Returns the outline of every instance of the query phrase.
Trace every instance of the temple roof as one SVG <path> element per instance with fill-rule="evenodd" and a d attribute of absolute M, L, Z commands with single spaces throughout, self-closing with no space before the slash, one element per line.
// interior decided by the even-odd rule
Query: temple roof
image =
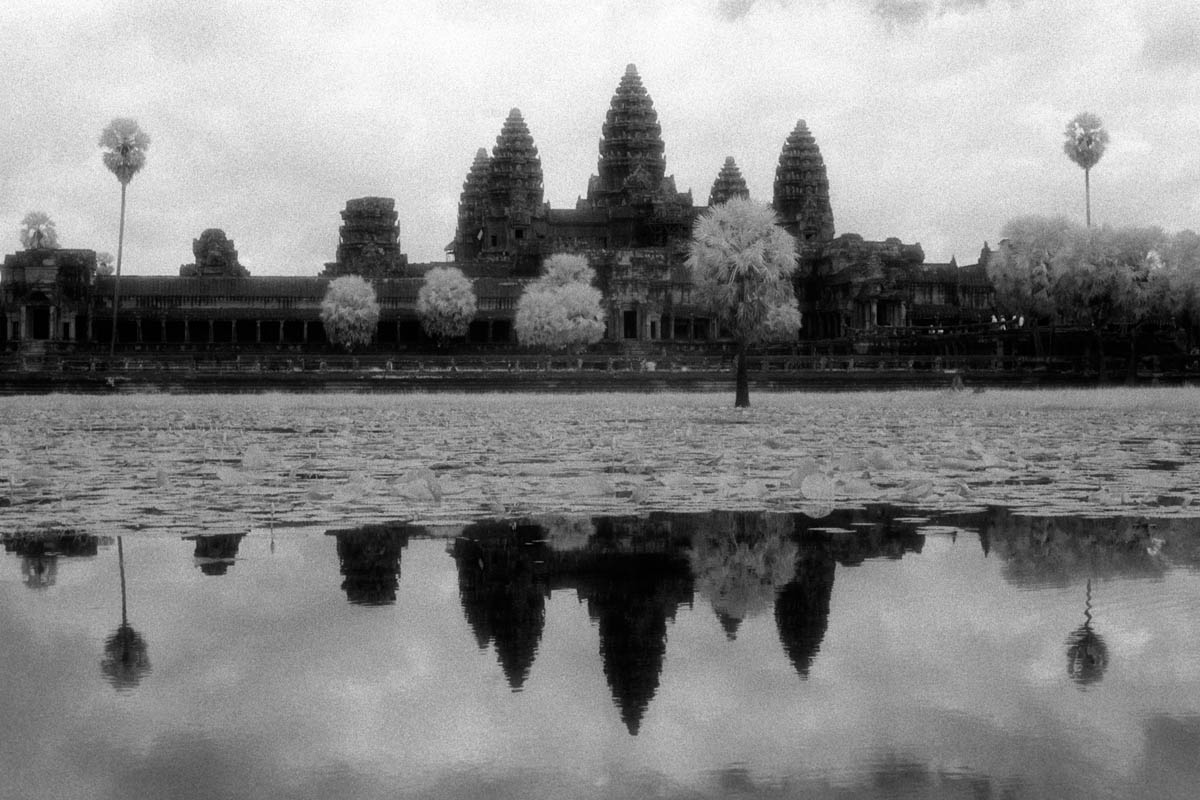
<path fill-rule="evenodd" d="M 458 219 L 455 242 L 464 242 L 474 237 L 483 224 L 483 214 L 486 204 L 490 161 L 486 148 L 478 148 L 463 186 L 458 209 Z"/>
<path fill-rule="evenodd" d="M 774 185 L 774 207 L 786 228 L 802 240 L 828 240 L 834 237 L 834 220 L 830 202 L 829 185 L 826 169 L 819 148 L 802 118 L 785 141 L 778 163 Z"/>
<path fill-rule="evenodd" d="M 532 136 L 518 108 L 512 108 L 496 141 L 489 164 L 487 190 L 492 210 L 516 210 L 534 213 L 541 208 L 543 201 L 543 174 L 539 155 Z"/>
<path fill-rule="evenodd" d="M 599 145 L 598 180 L 589 181 L 588 199 L 595 206 L 626 204 L 640 194 L 655 193 L 664 178 L 666 167 L 661 129 L 652 100 L 643 85 L 635 65 L 629 64 L 614 94 L 602 128 L 602 137 Z"/>
<path fill-rule="evenodd" d="M 713 206 L 723 203 L 735 197 L 748 198 L 749 192 L 745 181 L 733 157 L 731 156 L 726 158 L 724 163 L 711 189 L 709 198 L 708 205 Z"/>

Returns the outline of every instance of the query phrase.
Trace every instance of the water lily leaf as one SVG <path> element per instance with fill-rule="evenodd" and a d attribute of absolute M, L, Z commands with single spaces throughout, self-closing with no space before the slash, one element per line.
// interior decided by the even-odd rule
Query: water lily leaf
<path fill-rule="evenodd" d="M 832 502 L 835 497 L 836 487 L 834 481 L 821 473 L 815 473 L 807 476 L 801 481 L 800 492 L 806 499 L 819 502 Z"/>

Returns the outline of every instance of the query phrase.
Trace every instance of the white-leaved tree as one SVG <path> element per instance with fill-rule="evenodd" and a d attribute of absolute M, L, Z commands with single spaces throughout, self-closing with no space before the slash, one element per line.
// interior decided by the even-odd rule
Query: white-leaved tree
<path fill-rule="evenodd" d="M 599 341 L 604 336 L 605 326 L 601 292 L 592 285 L 595 275 L 584 256 L 557 254 L 546 259 L 543 275 L 528 286 L 520 299 L 514 324 L 518 339 L 523 344 L 557 350 L 575 351 Z"/>
<path fill-rule="evenodd" d="M 20 230 L 20 239 L 22 246 L 26 249 L 37 249 L 41 248 L 54 249 L 58 247 L 57 233 L 55 223 L 44 211 L 29 211 L 22 220 Z"/>
<path fill-rule="evenodd" d="M 113 255 L 106 251 L 98 253 L 96 258 L 97 262 L 96 274 L 100 276 L 111 276 L 114 272 L 114 265 L 115 261 Z"/>
<path fill-rule="evenodd" d="M 321 304 L 320 317 L 330 342 L 350 350 L 370 343 L 374 336 L 380 316 L 380 309 L 374 287 L 358 275 L 347 275 L 331 280 Z"/>
<path fill-rule="evenodd" d="M 1036 352 L 1039 357 L 1045 353 L 1040 328 L 1049 324 L 1052 336 L 1058 315 L 1053 287 L 1062 267 L 1062 257 L 1084 233 L 1078 224 L 1064 216 L 1026 215 L 1012 219 L 1002 229 L 1002 238 L 998 250 L 992 253 L 986 263 L 987 274 L 994 287 L 997 310 L 1004 315 L 1026 318 L 1029 322 Z"/>
<path fill-rule="evenodd" d="M 446 340 L 465 336 L 477 310 L 477 301 L 471 282 L 460 269 L 453 267 L 437 267 L 428 271 L 417 297 L 417 313 L 425 333 L 443 345 Z"/>
<path fill-rule="evenodd" d="M 797 264 L 795 239 L 780 226 L 773 210 L 764 204 L 744 198 L 733 198 L 707 210 L 695 222 L 688 261 L 695 287 L 693 295 L 699 304 L 713 314 L 720 325 L 731 333 L 738 346 L 735 398 L 735 407 L 749 407 L 749 386 L 746 359 L 748 346 L 763 342 L 795 339 L 802 323 L 792 280 Z"/>

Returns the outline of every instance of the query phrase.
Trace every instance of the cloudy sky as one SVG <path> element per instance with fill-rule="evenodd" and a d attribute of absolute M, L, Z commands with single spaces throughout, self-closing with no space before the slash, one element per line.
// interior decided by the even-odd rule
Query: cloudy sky
<path fill-rule="evenodd" d="M 509 108 L 520 107 L 540 151 L 550 205 L 571 208 L 596 169 L 601 123 L 626 64 L 635 63 L 660 115 L 669 173 L 702 204 L 726 155 L 737 159 L 754 198 L 769 201 L 780 148 L 799 118 L 807 121 L 827 164 L 837 231 L 922 243 L 928 260 L 971 263 L 1011 216 L 1027 213 L 1083 214 L 1083 174 L 1060 150 L 1066 121 L 1084 109 L 1100 115 L 1113 140 L 1093 175 L 1093 214 L 1098 222 L 1159 225 L 1170 231 L 1200 227 L 1200 15 L 1193 0 L 434 0 L 324 2 L 48 0 L 35 5 L 0 4 L 0 137 L 0 251 L 17 250 L 20 220 L 29 210 L 44 210 L 56 221 L 61 245 L 116 252 L 120 186 L 99 160 L 98 134 L 113 116 L 134 116 L 152 139 L 147 165 L 130 186 L 124 273 L 173 274 L 192 259 L 191 242 L 206 227 L 224 228 L 255 275 L 314 275 L 334 256 L 340 212 L 348 198 L 377 194 L 397 198 L 403 249 L 412 261 L 439 261 L 453 236 L 459 191 L 477 148 L 491 148 Z"/>

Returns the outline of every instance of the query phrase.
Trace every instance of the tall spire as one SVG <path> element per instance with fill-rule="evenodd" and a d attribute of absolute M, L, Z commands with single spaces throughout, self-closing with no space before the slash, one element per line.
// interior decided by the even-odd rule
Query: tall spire
<path fill-rule="evenodd" d="M 464 260 L 473 257 L 479 251 L 481 234 L 486 214 L 487 184 L 490 165 L 489 157 L 485 148 L 478 148 L 463 187 L 458 208 L 458 221 L 454 245 L 456 259 Z"/>
<path fill-rule="evenodd" d="M 599 149 L 598 175 L 589 182 L 588 199 L 594 207 L 628 205 L 658 191 L 665 175 L 666 166 L 664 154 L 665 147 L 653 102 L 643 85 L 635 65 L 629 64 L 614 94 L 603 126 Z"/>
<path fill-rule="evenodd" d="M 543 174 L 537 148 L 519 109 L 512 108 L 493 147 L 488 173 L 488 196 L 494 214 L 497 209 L 518 210 L 531 213 L 543 204 Z"/>
<path fill-rule="evenodd" d="M 726 158 L 724 163 L 711 189 L 708 204 L 710 206 L 715 206 L 735 197 L 748 198 L 749 194 L 745 181 L 732 156 Z"/>
<path fill-rule="evenodd" d="M 779 159 L 774 186 L 774 208 L 786 229 L 802 241 L 820 241 L 832 239 L 834 235 L 833 215 L 830 203 L 829 184 L 826 169 L 818 147 L 804 120 L 800 120 L 785 142 Z"/>

